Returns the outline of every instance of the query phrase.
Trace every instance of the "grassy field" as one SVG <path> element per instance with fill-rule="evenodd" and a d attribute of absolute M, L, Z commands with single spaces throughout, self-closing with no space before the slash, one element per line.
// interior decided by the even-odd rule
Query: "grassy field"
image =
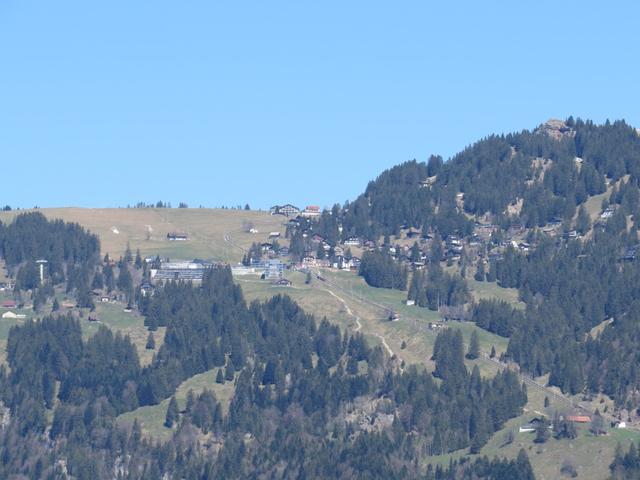
<path fill-rule="evenodd" d="M 161 327 L 153 333 L 156 347 L 155 351 L 146 349 L 146 344 L 149 332 L 144 325 L 144 317 L 135 311 L 131 312 L 124 312 L 124 305 L 116 303 L 105 303 L 97 302 L 95 312 L 91 312 L 91 316 L 98 319 L 98 322 L 88 322 L 88 313 L 80 321 L 83 334 L 86 338 L 96 333 L 101 325 L 107 326 L 115 332 L 119 332 L 124 335 L 128 335 L 136 347 L 142 366 L 144 366 L 150 363 L 154 354 L 163 342 L 166 329 L 166 327 Z"/>
<path fill-rule="evenodd" d="M 518 290 L 514 288 L 502 288 L 495 282 L 481 282 L 477 281 L 472 278 L 467 278 L 467 282 L 472 296 L 475 301 L 490 299 L 502 300 L 510 304 L 515 308 L 524 308 L 525 304 L 519 300 L 518 294 Z"/>
<path fill-rule="evenodd" d="M 228 381 L 223 384 L 216 384 L 215 379 L 218 369 L 214 369 L 194 376 L 183 382 L 178 388 L 175 395 L 180 411 L 185 410 L 187 393 L 191 390 L 197 395 L 206 389 L 213 391 L 221 405 L 225 415 L 227 411 L 235 388 L 233 381 Z M 159 440 L 165 441 L 169 439 L 174 429 L 170 429 L 164 426 L 165 416 L 170 399 L 168 398 L 157 405 L 141 407 L 133 411 L 120 415 L 117 421 L 123 425 L 132 424 L 136 418 L 140 424 L 143 435 Z"/>
<path fill-rule="evenodd" d="M 428 324 L 442 320 L 438 313 L 425 308 L 405 305 L 406 292 L 390 289 L 374 288 L 367 285 L 362 278 L 350 272 L 326 271 L 322 273 L 333 283 L 340 286 L 340 290 L 349 294 L 343 296 L 351 308 L 359 313 L 364 332 L 373 332 L 379 342 L 377 335 L 383 336 L 391 348 L 399 357 L 407 362 L 425 365 L 430 371 L 434 366 L 430 359 L 437 332 L 428 329 Z M 467 344 L 473 331 L 477 332 L 482 350 L 488 353 L 494 346 L 498 355 L 506 350 L 508 340 L 477 327 L 471 322 L 448 322 L 447 327 L 460 329 Z M 378 304 L 398 313 L 400 317 L 397 321 L 391 322 L 387 320 L 383 309 L 368 306 L 352 299 L 353 297 Z M 495 375 L 495 370 L 486 366 L 485 362 L 468 362 L 469 366 L 477 364 L 484 375 Z M 509 290 L 505 293 L 510 299 L 514 295 Z M 405 349 L 400 349 L 403 342 L 407 345 Z M 497 287 L 496 291 L 503 290 Z"/>
<path fill-rule="evenodd" d="M 240 261 L 243 252 L 228 245 L 224 240 L 224 233 L 229 232 L 236 243 L 246 249 L 254 242 L 265 242 L 270 232 L 279 231 L 284 237 L 286 216 L 273 216 L 266 212 L 218 209 L 128 209 L 124 208 L 110 209 L 52 208 L 38 210 L 50 219 L 60 219 L 71 222 L 77 222 L 100 237 L 102 254 L 107 253 L 116 258 L 123 254 L 129 242 L 133 251 L 139 248 L 143 255 L 160 255 L 164 257 L 186 259 L 199 258 L 224 260 L 234 262 Z M 166 239 L 167 233 L 172 231 L 185 231 L 190 237 L 186 242 L 171 242 Z M 0 212 L 0 220 L 6 222 L 25 210 L 19 211 Z M 254 234 L 246 233 L 248 223 L 252 224 L 260 233 Z M 149 226 L 151 230 L 151 238 L 147 239 Z M 286 244 L 286 240 L 282 239 L 279 243 Z"/>

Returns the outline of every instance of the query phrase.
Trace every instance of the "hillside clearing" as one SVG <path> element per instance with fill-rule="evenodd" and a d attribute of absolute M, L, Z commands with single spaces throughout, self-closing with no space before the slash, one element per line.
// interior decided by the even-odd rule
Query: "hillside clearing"
<path fill-rule="evenodd" d="M 228 381 L 223 384 L 216 383 L 215 378 L 218 371 L 217 368 L 194 376 L 184 381 L 177 389 L 175 395 L 180 412 L 185 409 L 187 395 L 190 389 L 196 395 L 207 389 L 213 391 L 221 405 L 225 416 L 235 389 L 234 381 Z M 145 406 L 119 416 L 117 420 L 121 425 L 131 425 L 136 418 L 140 424 L 143 435 L 162 441 L 169 440 L 175 428 L 171 429 L 164 426 L 165 417 L 170 398 L 167 398 L 157 405 Z"/>

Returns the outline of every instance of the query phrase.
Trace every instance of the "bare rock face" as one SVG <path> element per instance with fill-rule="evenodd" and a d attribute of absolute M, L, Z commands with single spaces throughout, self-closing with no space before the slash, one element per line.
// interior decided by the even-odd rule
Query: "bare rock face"
<path fill-rule="evenodd" d="M 556 140 L 560 140 L 565 137 L 572 137 L 575 133 L 566 123 L 560 120 L 556 119 L 550 119 L 535 129 L 534 133 L 545 134 Z"/>

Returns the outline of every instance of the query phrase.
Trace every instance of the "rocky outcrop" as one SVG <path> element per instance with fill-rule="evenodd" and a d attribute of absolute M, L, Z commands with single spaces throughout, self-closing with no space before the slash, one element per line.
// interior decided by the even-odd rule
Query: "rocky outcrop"
<path fill-rule="evenodd" d="M 569 127 L 566 123 L 560 120 L 556 119 L 551 119 L 546 122 L 542 124 L 534 130 L 534 133 L 545 134 L 557 140 L 560 140 L 565 137 L 571 137 L 575 135 L 575 131 Z"/>

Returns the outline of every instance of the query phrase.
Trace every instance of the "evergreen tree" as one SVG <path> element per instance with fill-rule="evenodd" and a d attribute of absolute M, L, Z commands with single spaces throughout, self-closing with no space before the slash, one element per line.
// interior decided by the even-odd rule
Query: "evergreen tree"
<path fill-rule="evenodd" d="M 155 348 L 155 340 L 153 334 L 153 332 L 149 332 L 149 336 L 148 334 L 146 345 L 145 348 L 149 350 L 154 350 Z"/>
<path fill-rule="evenodd" d="M 580 206 L 576 222 L 576 229 L 579 234 L 584 235 L 588 232 L 591 227 L 591 223 L 589 215 L 584 204 Z"/>
<path fill-rule="evenodd" d="M 471 335 L 469 347 L 466 357 L 471 360 L 479 358 L 480 354 L 480 349 L 479 340 L 478 336 L 477 331 L 474 330 Z"/>
<path fill-rule="evenodd" d="M 167 410 L 165 419 L 164 426 L 168 428 L 172 428 L 176 423 L 179 417 L 179 411 L 177 402 L 175 396 L 172 396 L 169 403 Z"/>

